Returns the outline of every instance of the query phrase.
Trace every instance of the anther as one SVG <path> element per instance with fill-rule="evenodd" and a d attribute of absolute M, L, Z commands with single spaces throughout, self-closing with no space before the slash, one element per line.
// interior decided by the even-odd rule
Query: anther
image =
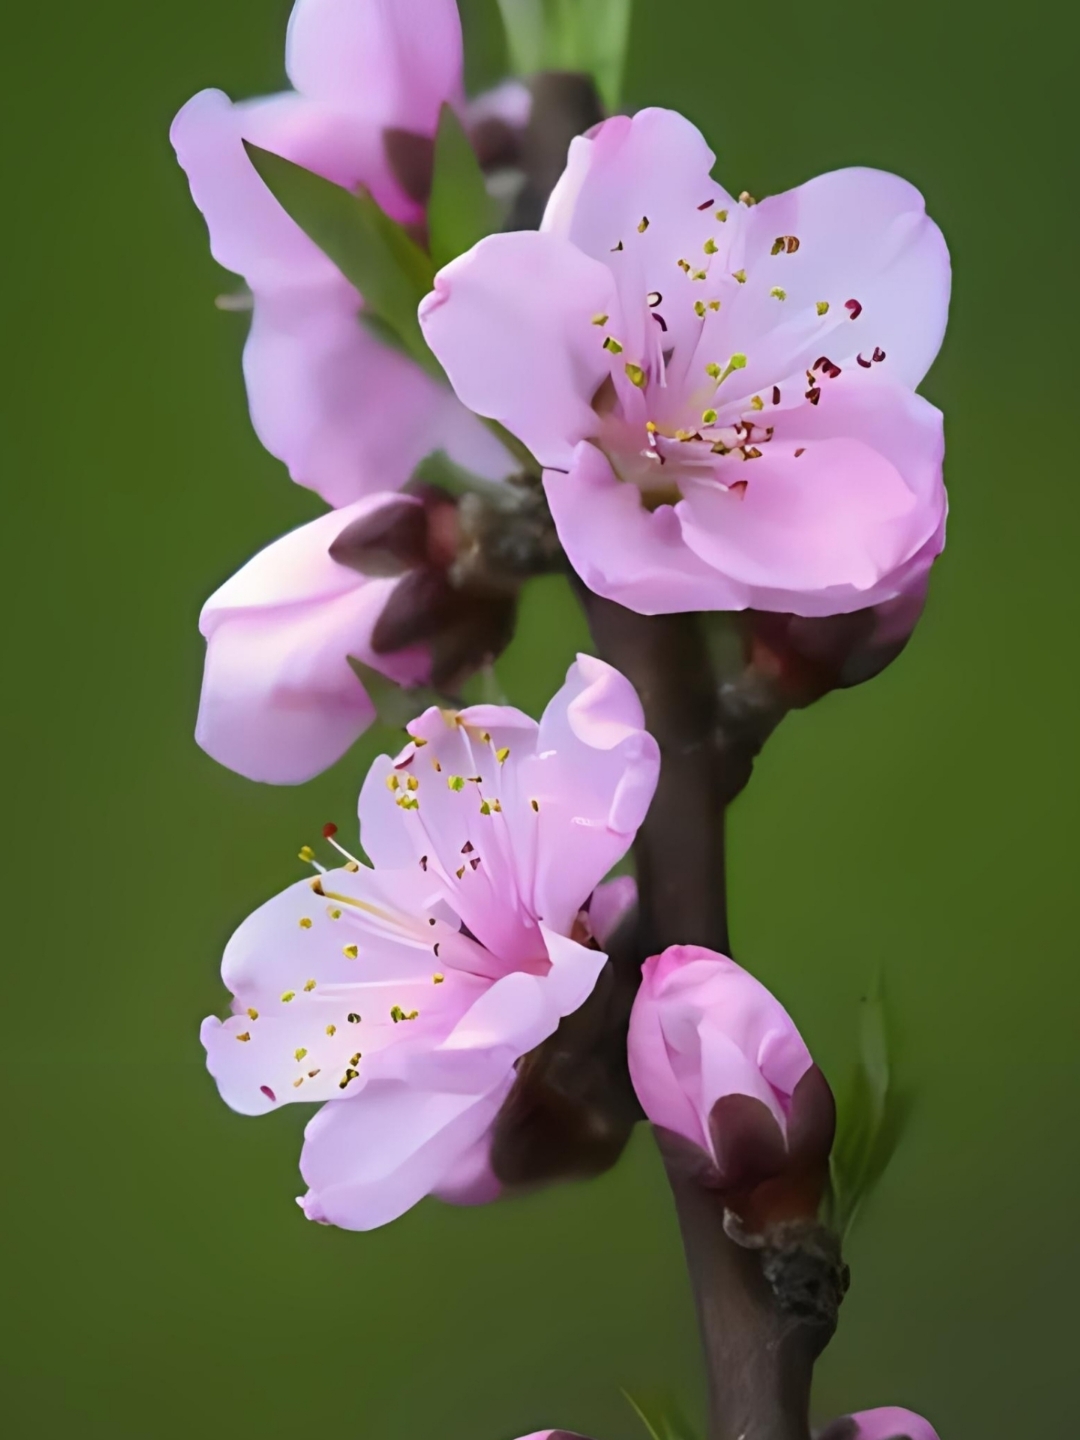
<path fill-rule="evenodd" d="M 769 292 L 770 297 L 782 301 L 786 300 L 787 296 L 786 291 L 782 288 L 778 286 L 771 288 Z"/>
<path fill-rule="evenodd" d="M 246 1013 L 253 1022 L 259 1018 L 259 1012 L 253 1008 L 248 1008 Z"/>
<path fill-rule="evenodd" d="M 306 1056 L 308 1052 L 305 1047 L 299 1047 L 294 1052 L 294 1057 L 297 1062 L 302 1061 Z"/>
<path fill-rule="evenodd" d="M 698 211 L 704 211 L 710 208 L 714 202 L 711 198 L 705 202 L 697 206 Z"/>
<path fill-rule="evenodd" d="M 760 395 L 754 395 L 751 399 L 750 404 L 752 409 L 759 411 L 764 409 L 764 402 Z"/>
<path fill-rule="evenodd" d="M 663 297 L 661 292 L 654 291 L 647 294 L 647 303 L 650 308 L 654 308 L 662 303 Z"/>
<path fill-rule="evenodd" d="M 801 457 L 805 452 L 805 447 L 801 447 L 796 449 L 794 453 L 794 457 L 797 458 Z"/>
<path fill-rule="evenodd" d="M 775 256 L 781 253 L 793 254 L 800 248 L 800 240 L 795 235 L 784 235 L 776 238 L 771 248 L 771 255 Z"/>
<path fill-rule="evenodd" d="M 305 984 L 303 988 L 306 993 L 310 993 L 316 989 L 317 983 L 315 979 L 309 979 Z"/>
<path fill-rule="evenodd" d="M 876 347 L 871 358 L 875 362 L 880 362 L 885 360 L 887 354 L 880 347 Z"/>
<path fill-rule="evenodd" d="M 343 947 L 343 955 L 349 959 L 356 959 L 358 956 L 358 947 L 355 943 L 350 945 Z"/>
<path fill-rule="evenodd" d="M 844 302 L 845 306 L 849 313 L 852 320 L 858 319 L 862 312 L 862 304 L 856 299 L 850 299 Z"/>
<path fill-rule="evenodd" d="M 715 218 L 720 222 L 724 223 L 728 220 L 728 213 L 727 209 L 717 210 Z"/>
<path fill-rule="evenodd" d="M 717 418 L 717 410 L 709 408 L 705 410 L 702 415 L 702 423 L 707 426 L 715 425 Z"/>
<path fill-rule="evenodd" d="M 705 254 L 712 255 L 718 253 L 718 247 L 714 239 L 711 237 L 705 241 L 703 248 Z"/>
<path fill-rule="evenodd" d="M 643 216 L 637 227 L 639 233 L 644 233 L 649 227 L 650 222 L 647 216 Z"/>
<path fill-rule="evenodd" d="M 744 190 L 738 197 L 739 202 L 749 207 L 755 205 L 757 202 L 753 196 L 749 192 Z"/>
<path fill-rule="evenodd" d="M 601 312 L 600 314 L 594 315 L 591 323 L 595 326 L 602 327 L 608 323 L 609 315 Z"/>
<path fill-rule="evenodd" d="M 828 301 L 818 301 L 816 304 L 816 311 L 819 316 L 824 316 L 828 311 L 830 307 Z"/>
<path fill-rule="evenodd" d="M 306 930 L 312 928 L 313 923 L 311 917 L 302 917 L 299 921 L 299 927 Z"/>
<path fill-rule="evenodd" d="M 236 1039 L 240 1042 L 244 1042 L 245 1043 L 250 1041 L 251 1037 L 249 1032 L 243 1032 L 236 1035 Z"/>
<path fill-rule="evenodd" d="M 444 983 L 445 977 L 441 972 L 437 972 L 433 974 L 432 979 L 433 983 L 437 985 Z"/>
<path fill-rule="evenodd" d="M 694 309 L 696 314 L 702 319 L 706 318 L 707 310 L 705 302 L 699 300 L 695 302 Z"/>
<path fill-rule="evenodd" d="M 772 390 L 772 403 L 774 406 L 780 404 L 781 398 L 781 392 L 779 386 L 774 386 Z"/>
<path fill-rule="evenodd" d="M 745 284 L 747 279 L 747 274 L 745 269 L 741 269 L 733 273 L 732 277 L 740 284 Z"/>
<path fill-rule="evenodd" d="M 282 993 L 280 998 L 282 1003 L 290 1003 L 295 997 L 295 991 L 288 990 Z"/>
<path fill-rule="evenodd" d="M 647 376 L 645 370 L 640 366 L 630 362 L 625 363 L 625 372 L 627 377 L 634 386 L 640 389 L 645 388 L 647 381 Z"/>
<path fill-rule="evenodd" d="M 622 353 L 624 347 L 619 341 L 609 336 L 603 341 L 603 348 L 611 354 L 616 355 Z"/>

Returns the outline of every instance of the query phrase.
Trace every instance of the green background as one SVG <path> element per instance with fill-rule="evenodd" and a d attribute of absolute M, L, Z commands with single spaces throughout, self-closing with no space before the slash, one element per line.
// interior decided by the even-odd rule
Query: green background
<path fill-rule="evenodd" d="M 295 850 L 330 816 L 347 823 L 370 746 L 303 790 L 256 788 L 214 766 L 191 741 L 201 662 L 199 602 L 254 549 L 320 508 L 259 447 L 248 426 L 238 362 L 245 321 L 212 306 L 224 285 L 165 139 L 171 114 L 203 84 L 246 96 L 279 87 L 286 0 L 68 0 L 67 5 L 19 5 L 6 20 L 3 312 L 6 847 L 2 1398 L 9 1433 L 34 1437 L 287 1437 L 346 1433 L 388 1440 L 502 1440 L 550 1423 L 617 1440 L 639 1433 L 617 1389 L 671 1384 L 697 1403 L 696 1342 L 671 1209 L 646 1134 L 606 1180 L 470 1213 L 427 1203 L 387 1230 L 360 1237 L 305 1224 L 295 1206 L 300 1111 L 245 1121 L 221 1105 L 202 1065 L 197 1023 L 224 1003 L 216 962 L 232 926 L 296 873 Z M 854 1284 L 817 1384 L 819 1412 L 905 1402 L 933 1416 L 945 1440 L 1062 1440 L 1075 1434 L 1077 959 L 1075 904 L 1077 463 L 1066 388 L 1075 371 L 1073 49 L 1049 0 L 1004 10 L 931 1 L 723 6 L 698 0 L 637 0 L 628 100 L 679 106 L 709 131 L 727 187 L 764 195 L 834 167 L 862 162 L 900 171 L 923 189 L 952 246 L 957 281 L 950 336 L 926 389 L 948 414 L 952 534 L 918 638 L 883 679 L 786 721 L 734 815 L 732 893 L 739 955 L 779 990 L 834 1079 L 850 1061 L 858 996 L 874 966 L 884 967 L 919 1104 L 903 1148 L 850 1244 Z M 557 584 L 537 588 L 505 674 L 526 705 L 539 706 L 554 687 L 581 628 Z M 466 5 L 477 73 L 498 61 L 491 0 Z"/>

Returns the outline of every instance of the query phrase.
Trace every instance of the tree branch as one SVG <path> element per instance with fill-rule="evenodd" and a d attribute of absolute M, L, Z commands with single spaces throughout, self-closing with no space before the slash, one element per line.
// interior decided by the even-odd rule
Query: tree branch
<path fill-rule="evenodd" d="M 730 954 L 725 877 L 725 822 L 727 808 L 749 779 L 755 757 L 786 709 L 768 681 L 736 655 L 730 674 L 718 676 L 702 618 L 694 615 L 639 616 L 578 586 L 599 654 L 632 681 L 643 703 L 646 725 L 660 745 L 662 761 L 657 795 L 636 840 L 640 915 L 636 946 L 630 947 L 620 963 L 636 966 L 671 944 L 696 944 Z M 699 1317 L 709 1385 L 709 1440 L 809 1440 L 809 1400 L 814 1360 L 831 1334 L 844 1281 L 838 1251 L 828 1235 L 811 1223 L 781 1237 L 743 1236 L 718 1194 L 704 1187 L 680 1161 L 678 1150 L 659 1140 L 676 1205 Z M 792 1297 L 804 1294 L 808 1284 L 826 1295 L 824 1313 L 801 1314 Z"/>

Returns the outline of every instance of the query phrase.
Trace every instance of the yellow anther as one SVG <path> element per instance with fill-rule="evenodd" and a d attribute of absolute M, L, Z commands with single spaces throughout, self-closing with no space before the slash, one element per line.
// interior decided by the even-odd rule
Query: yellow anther
<path fill-rule="evenodd" d="M 721 308 L 721 300 L 713 300 L 708 303 L 708 308 L 717 313 Z"/>
<path fill-rule="evenodd" d="M 304 845 L 300 850 L 298 854 L 298 858 L 305 863 L 311 863 L 315 858 L 315 852 L 310 846 Z"/>
<path fill-rule="evenodd" d="M 340 919 L 342 915 L 341 908 L 329 908 L 327 913 L 331 919 L 336 920 Z"/>
<path fill-rule="evenodd" d="M 759 411 L 764 409 L 764 401 L 760 395 L 754 395 L 751 399 L 750 404 L 752 409 Z"/>
<path fill-rule="evenodd" d="M 302 917 L 299 921 L 299 927 L 306 930 L 311 928 L 313 923 L 312 919 L 308 917 Z"/>
<path fill-rule="evenodd" d="M 787 299 L 787 292 L 781 287 L 777 286 L 771 288 L 769 292 L 771 297 L 782 301 Z"/>
<path fill-rule="evenodd" d="M 325 1030 L 326 1035 L 330 1037 L 336 1034 L 337 1027 L 333 1024 L 328 1024 Z"/>
<path fill-rule="evenodd" d="M 819 316 L 824 316 L 828 311 L 830 307 L 828 301 L 818 301 L 816 304 L 816 311 Z"/>
<path fill-rule="evenodd" d="M 290 1003 L 295 997 L 295 991 L 287 990 L 281 994 L 280 998 L 282 1003 Z"/>
<path fill-rule="evenodd" d="M 339 1088 L 343 1090 L 347 1088 L 348 1084 L 353 1080 L 358 1077 L 358 1072 L 354 1069 L 350 1068 L 345 1071 L 343 1079 L 339 1083 Z"/>
<path fill-rule="evenodd" d="M 444 983 L 445 977 L 441 972 L 437 972 L 432 975 L 432 980 L 435 985 L 438 985 Z"/>
<path fill-rule="evenodd" d="M 645 370 L 640 366 L 631 362 L 627 362 L 625 366 L 625 372 L 627 377 L 634 386 L 640 389 L 645 388 L 647 381 L 647 376 Z"/>
<path fill-rule="evenodd" d="M 346 958 L 355 959 L 358 957 L 358 946 L 355 944 L 351 944 L 343 948 L 343 953 Z"/>
<path fill-rule="evenodd" d="M 487 800 L 483 800 L 480 806 L 480 814 L 483 816 L 490 816 L 492 812 L 492 806 Z"/>
<path fill-rule="evenodd" d="M 716 219 L 722 223 L 726 222 L 728 218 L 728 211 L 725 209 L 715 211 Z"/>
<path fill-rule="evenodd" d="M 502 813 L 501 801 L 497 798 L 491 802 L 492 809 L 496 813 Z"/>
<path fill-rule="evenodd" d="M 677 263 L 680 269 L 682 269 L 685 273 L 689 273 L 692 268 L 687 260 L 683 259 L 679 259 Z"/>
<path fill-rule="evenodd" d="M 302 1061 L 306 1056 L 308 1052 L 305 1047 L 299 1047 L 294 1052 L 294 1057 L 297 1062 Z"/>
<path fill-rule="evenodd" d="M 354 1067 L 357 1066 L 362 1058 L 362 1052 L 357 1052 L 350 1058 L 350 1065 Z"/>
<path fill-rule="evenodd" d="M 705 318 L 707 312 L 707 308 L 705 302 L 699 300 L 695 302 L 694 309 L 699 318 Z"/>
<path fill-rule="evenodd" d="M 706 270 L 698 270 L 693 272 L 691 279 L 697 281 L 703 281 L 708 278 L 708 274 Z"/>
<path fill-rule="evenodd" d="M 538 813 L 540 808 L 537 799 L 532 799 L 530 803 L 533 810 Z"/>
<path fill-rule="evenodd" d="M 716 423 L 718 417 L 716 409 L 705 409 L 702 415 L 702 423 L 708 427 Z"/>
<path fill-rule="evenodd" d="M 719 364 L 712 362 L 705 366 L 705 370 L 708 375 L 715 380 L 719 380 L 722 370 Z"/>
<path fill-rule="evenodd" d="M 675 438 L 682 443 L 688 443 L 696 438 L 696 431 L 684 429 L 677 430 Z"/>
<path fill-rule="evenodd" d="M 757 203 L 754 197 L 749 192 L 744 190 L 738 197 L 739 202 L 747 206 L 752 206 Z"/>
<path fill-rule="evenodd" d="M 465 784 L 465 778 L 459 775 L 450 775 L 447 780 L 448 787 L 451 791 L 458 792 L 463 791 Z"/>
<path fill-rule="evenodd" d="M 658 431 L 658 427 L 656 423 L 650 420 L 646 422 L 646 429 L 649 434 L 656 434 Z"/>
<path fill-rule="evenodd" d="M 395 774 L 391 773 L 386 776 L 386 787 L 392 792 L 397 792 L 400 788 L 400 782 L 399 777 Z"/>
<path fill-rule="evenodd" d="M 419 801 L 414 797 L 407 794 L 403 794 L 398 796 L 395 803 L 404 810 L 419 810 Z"/>
<path fill-rule="evenodd" d="M 421 748 L 427 745 L 428 741 L 421 737 L 415 737 L 410 735 L 409 737 L 417 748 Z"/>
<path fill-rule="evenodd" d="M 732 279 L 733 277 L 738 283 L 742 284 L 746 283 L 747 277 L 745 269 L 741 269 L 733 273 Z"/>
<path fill-rule="evenodd" d="M 407 779 L 406 784 L 409 791 L 414 793 L 419 787 L 419 780 L 414 776 L 410 775 Z"/>
<path fill-rule="evenodd" d="M 355 873 L 359 871 L 360 867 L 359 863 L 355 861 L 350 861 L 346 863 L 345 869 L 351 873 Z"/>
<path fill-rule="evenodd" d="M 647 216 L 643 216 L 637 227 L 639 233 L 644 233 L 649 227 L 650 222 Z"/>
<path fill-rule="evenodd" d="M 293 1088 L 298 1088 L 302 1085 L 304 1081 L 304 1077 L 300 1076 L 292 1082 Z"/>
<path fill-rule="evenodd" d="M 613 355 L 617 355 L 622 353 L 624 347 L 619 341 L 610 336 L 603 341 L 603 348 Z"/>
<path fill-rule="evenodd" d="M 510 747 L 502 747 L 496 751 L 496 758 L 500 764 L 504 763 L 509 758 L 510 752 Z"/>
<path fill-rule="evenodd" d="M 462 879 L 465 872 L 465 865 L 456 870 L 456 875 L 459 880 Z"/>
<path fill-rule="evenodd" d="M 246 1013 L 253 1022 L 259 1018 L 259 1012 L 253 1008 L 248 1008 Z"/>
<path fill-rule="evenodd" d="M 305 984 L 303 988 L 306 993 L 309 993 L 315 990 L 317 983 L 315 979 L 309 979 Z"/>
<path fill-rule="evenodd" d="M 434 770 L 438 773 L 442 773 L 442 766 L 438 759 L 432 755 L 431 760 Z"/>
<path fill-rule="evenodd" d="M 602 327 L 608 323 L 610 316 L 605 313 L 600 313 L 593 316 L 591 323 L 595 326 Z"/>
<path fill-rule="evenodd" d="M 704 253 L 710 255 L 716 254 L 718 251 L 718 247 L 714 239 L 711 236 L 703 245 Z"/>
<path fill-rule="evenodd" d="M 246 1042 L 250 1041 L 251 1037 L 249 1032 L 245 1032 L 237 1034 L 236 1039 L 241 1042 Z"/>

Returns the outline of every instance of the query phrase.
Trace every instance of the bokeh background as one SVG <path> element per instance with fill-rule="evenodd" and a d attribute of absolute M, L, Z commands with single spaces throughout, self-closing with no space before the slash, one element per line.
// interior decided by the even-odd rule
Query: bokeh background
<path fill-rule="evenodd" d="M 214 766 L 191 741 L 201 662 L 199 602 L 252 551 L 320 508 L 260 449 L 248 425 L 238 363 L 246 320 L 214 309 L 223 278 L 165 140 L 171 114 L 203 84 L 246 96 L 280 86 L 286 0 L 101 0 L 92 5 L 19 6 L 5 19 L 3 349 L 5 886 L 3 1275 L 0 1411 L 14 1436 L 122 1440 L 354 1434 L 388 1440 L 502 1440 L 553 1423 L 612 1440 L 641 1435 L 618 1390 L 668 1385 L 698 1404 L 697 1347 L 672 1211 L 646 1133 L 607 1179 L 475 1213 L 426 1204 L 386 1231 L 359 1237 L 305 1224 L 296 1208 L 299 1109 L 250 1122 L 224 1109 L 203 1069 L 197 1023 L 224 1003 L 216 961 L 233 924 L 296 874 L 295 850 L 331 816 L 347 825 L 370 745 L 303 790 L 256 788 Z M 948 413 L 952 536 L 917 640 L 883 679 L 786 721 L 734 815 L 732 891 L 738 953 L 783 995 L 834 1080 L 851 1062 L 858 998 L 875 966 L 884 970 L 918 1104 L 906 1141 L 849 1246 L 855 1282 L 817 1383 L 818 1412 L 906 1403 L 934 1417 L 945 1440 L 1063 1440 L 1076 1434 L 1077 1152 L 1077 462 L 1070 396 L 1076 365 L 1073 49 L 1058 5 L 773 3 L 735 9 L 701 0 L 637 0 L 627 101 L 678 106 L 709 131 L 729 189 L 773 193 L 829 168 L 861 162 L 896 170 L 922 187 L 953 248 L 957 284 L 950 337 L 925 389 Z M 503 678 L 525 706 L 540 706 L 585 635 L 561 584 L 537 584 Z M 464 5 L 476 83 L 496 73 L 501 53 L 492 0 Z"/>

